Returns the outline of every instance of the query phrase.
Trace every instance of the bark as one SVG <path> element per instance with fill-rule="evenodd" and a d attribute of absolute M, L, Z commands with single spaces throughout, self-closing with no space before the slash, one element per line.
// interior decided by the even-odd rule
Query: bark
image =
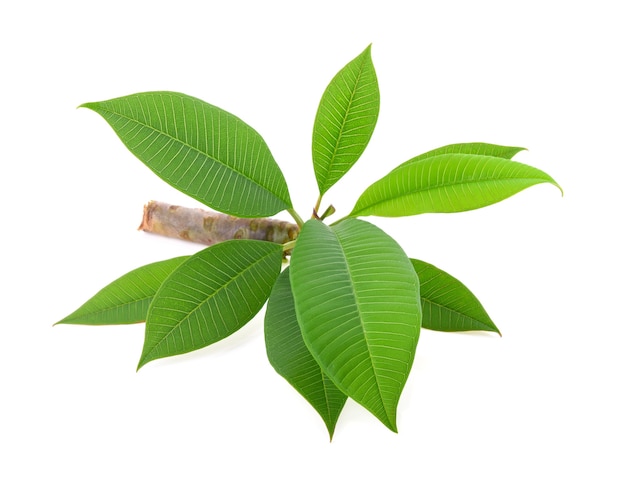
<path fill-rule="evenodd" d="M 138 229 L 148 232 L 209 245 L 232 239 L 249 239 L 264 240 L 282 244 L 293 240 L 297 237 L 299 229 L 296 224 L 269 218 L 239 218 L 201 209 L 192 209 L 155 201 L 151 201 L 144 206 L 143 220 Z"/>

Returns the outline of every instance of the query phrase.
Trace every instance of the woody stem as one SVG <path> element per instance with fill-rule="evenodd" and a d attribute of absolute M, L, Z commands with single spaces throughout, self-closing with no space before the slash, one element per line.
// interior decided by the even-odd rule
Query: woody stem
<path fill-rule="evenodd" d="M 144 207 L 142 223 L 138 229 L 143 231 L 170 237 L 191 241 L 206 245 L 211 245 L 220 242 L 233 239 L 249 239 L 264 240 L 282 244 L 295 240 L 299 232 L 298 225 L 284 221 L 268 218 L 240 218 L 201 209 L 193 209 L 150 200 Z"/>

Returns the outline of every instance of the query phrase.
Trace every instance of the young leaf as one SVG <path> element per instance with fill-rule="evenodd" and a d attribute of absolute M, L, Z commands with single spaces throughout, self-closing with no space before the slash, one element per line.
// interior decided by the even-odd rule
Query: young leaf
<path fill-rule="evenodd" d="M 192 256 L 175 270 L 161 285 L 148 310 L 144 345 L 138 368 L 155 359 L 184 353 L 199 349 L 225 338 L 246 324 L 263 306 L 281 269 L 283 249 L 281 245 L 265 241 L 247 240 L 231 240 L 209 247 Z"/>
<path fill-rule="evenodd" d="M 357 219 L 348 219 L 330 227 L 313 218 L 304 225 L 292 254 L 290 277 L 297 316 L 305 343 L 325 374 L 330 377 L 339 389 L 371 412 L 391 430 L 396 431 L 396 411 L 401 392 L 408 376 L 413 361 L 420 330 L 421 312 L 418 277 L 408 258 L 396 242 L 376 226 Z"/>
<path fill-rule="evenodd" d="M 145 321 L 150 303 L 163 281 L 183 262 L 189 257 L 183 256 L 159 262 L 152 263 L 133 270 L 114 281 L 102 289 L 75 311 L 56 323 L 99 325 L 124 324 L 136 323 Z"/>
<path fill-rule="evenodd" d="M 380 101 L 377 78 L 371 58 L 371 46 L 368 46 L 362 53 L 349 63 L 333 78 L 322 96 L 314 123 L 312 149 L 314 169 L 321 196 L 346 173 L 363 153 L 372 135 L 378 117 Z"/>
<path fill-rule="evenodd" d="M 409 161 L 395 168 L 398 169 L 402 167 L 407 163 L 411 163 L 438 155 L 456 153 L 474 155 L 484 155 L 510 159 L 518 153 L 527 149 L 524 148 L 504 146 L 479 142 L 465 143 L 452 144 L 437 148 L 413 158 Z"/>
<path fill-rule="evenodd" d="M 238 118 L 227 112 L 198 99 L 180 93 L 168 92 L 146 92 L 100 102 L 86 103 L 81 106 L 97 112 L 107 121 L 130 151 L 167 183 L 204 204 L 224 213 L 241 217 L 263 217 L 273 215 L 292 206 L 284 177 L 265 142 L 255 130 Z"/>
<path fill-rule="evenodd" d="M 285 378 L 316 410 L 325 422 L 331 440 L 341 411 L 347 399 L 346 395 L 342 393 L 324 373 L 305 345 L 297 319 L 289 277 L 289 268 L 286 268 L 278 278 L 269 298 L 265 318 L 265 339 L 268 358 L 271 364 L 278 374 Z"/>
<path fill-rule="evenodd" d="M 447 273 L 428 263 L 414 259 L 410 259 L 420 281 L 420 292 L 423 314 L 422 327 L 427 329 L 448 332 L 479 330 L 485 331 L 500 332 L 478 300 L 469 289 L 458 280 Z"/>
<path fill-rule="evenodd" d="M 448 153 L 431 156 L 426 158 L 417 157 L 401 165 L 366 189 L 360 197 L 350 215 L 355 216 L 366 216 L 370 215 L 394 217 L 436 212 L 458 212 L 476 209 L 501 201 L 528 187 L 541 183 L 551 183 L 560 189 L 559 185 L 546 173 L 527 165 L 504 158 L 485 155 L 458 153 Z"/>

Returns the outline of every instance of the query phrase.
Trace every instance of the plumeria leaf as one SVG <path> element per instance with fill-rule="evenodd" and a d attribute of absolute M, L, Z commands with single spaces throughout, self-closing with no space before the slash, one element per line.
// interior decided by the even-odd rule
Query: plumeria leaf
<path fill-rule="evenodd" d="M 501 201 L 531 186 L 541 183 L 550 183 L 560 189 L 559 185 L 546 173 L 533 167 L 498 156 L 450 152 L 437 154 L 430 156 L 419 156 L 404 163 L 366 189 L 360 197 L 350 215 L 355 216 L 379 216 L 394 217 L 439 212 L 458 212 L 476 209 Z"/>
<path fill-rule="evenodd" d="M 230 335 L 247 323 L 262 307 L 268 297 L 281 269 L 283 249 L 281 245 L 269 242 L 252 240 L 233 240 L 214 245 L 195 254 L 177 268 L 163 283 L 154 297 L 148 311 L 144 345 L 138 368 L 153 360 L 196 350 L 216 342 Z"/>
<path fill-rule="evenodd" d="M 315 174 L 321 196 L 341 178 L 342 178 L 360 157 L 368 144 L 375 127 L 379 111 L 380 99 L 377 79 L 371 56 L 371 46 L 368 46 L 362 53 L 340 70 L 327 87 L 320 102 L 314 124 L 312 150 Z"/>
<path fill-rule="evenodd" d="M 331 441 L 338 418 L 347 398 L 324 373 L 305 345 L 297 319 L 289 276 L 289 268 L 285 268 L 276 282 L 268 301 L 265 318 L 265 339 L 268 358 L 275 371 L 287 380 L 316 410 L 325 422 Z"/>
<path fill-rule="evenodd" d="M 305 343 L 323 371 L 341 391 L 365 407 L 390 429 L 396 431 L 396 415 L 397 405 L 413 361 L 420 330 L 421 314 L 418 278 L 409 259 L 394 240 L 374 225 L 357 219 L 347 219 L 330 227 L 317 220 L 313 219 L 305 223 L 292 254 L 290 277 L 297 317 Z"/>
<path fill-rule="evenodd" d="M 422 321 L 422 327 L 427 329 L 448 332 L 480 330 L 500 333 L 500 332 L 476 297 L 465 285 L 455 278 L 442 270 L 428 263 L 415 259 L 410 260 L 419 278 L 423 316 Z"/>
<path fill-rule="evenodd" d="M 518 153 L 527 149 L 518 147 L 504 146 L 480 142 L 462 143 L 452 144 L 437 148 L 416 157 L 405 163 L 413 162 L 439 155 L 455 153 L 473 155 L 483 155 L 504 158 L 509 160 Z M 403 164 L 396 168 L 402 168 Z"/>
<path fill-rule="evenodd" d="M 146 320 L 149 305 L 161 284 L 181 263 L 189 258 L 184 256 L 145 265 L 131 271 L 106 286 L 75 311 L 56 323 L 99 325 L 126 324 L 142 322 Z"/>
<path fill-rule="evenodd" d="M 261 217 L 273 215 L 292 206 L 285 179 L 264 140 L 255 130 L 234 115 L 198 99 L 184 94 L 172 92 L 146 92 L 100 102 L 86 103 L 81 106 L 97 112 L 107 121 L 130 151 L 168 184 L 212 208 L 231 215 L 242 217 Z"/>

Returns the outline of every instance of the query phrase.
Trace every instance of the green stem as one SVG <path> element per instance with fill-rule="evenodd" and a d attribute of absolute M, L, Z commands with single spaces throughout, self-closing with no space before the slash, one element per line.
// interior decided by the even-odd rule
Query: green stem
<path fill-rule="evenodd" d="M 288 241 L 288 242 L 283 244 L 283 252 L 291 251 L 295 246 L 296 244 L 296 240 L 291 240 L 293 241 Z"/>
<path fill-rule="evenodd" d="M 322 221 L 326 218 L 334 214 L 335 213 L 335 209 L 333 205 L 331 204 L 322 215 L 320 218 Z"/>
<path fill-rule="evenodd" d="M 314 211 L 316 214 L 317 212 L 318 214 L 322 199 L 322 195 L 321 193 L 318 197 L 314 210 Z"/>
<path fill-rule="evenodd" d="M 290 208 L 292 209 L 288 209 L 288 211 L 295 221 L 300 228 L 304 225 L 304 221 L 303 220 L 295 210 L 296 209 Z"/>

